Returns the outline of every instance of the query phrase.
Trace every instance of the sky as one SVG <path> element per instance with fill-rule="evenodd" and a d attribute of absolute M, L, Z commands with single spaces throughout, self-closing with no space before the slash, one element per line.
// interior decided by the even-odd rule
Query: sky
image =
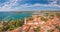
<path fill-rule="evenodd" d="M 0 0 L 0 11 L 24 11 L 37 10 L 60 10 L 60 0 Z"/>

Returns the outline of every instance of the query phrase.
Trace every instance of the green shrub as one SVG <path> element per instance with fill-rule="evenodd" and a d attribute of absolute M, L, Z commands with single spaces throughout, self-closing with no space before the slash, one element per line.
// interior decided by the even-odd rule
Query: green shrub
<path fill-rule="evenodd" d="M 54 15 L 50 15 L 49 19 L 53 19 L 54 17 Z"/>
<path fill-rule="evenodd" d="M 33 19 L 34 18 L 30 17 L 27 19 L 32 21 Z"/>
<path fill-rule="evenodd" d="M 24 23 L 24 19 L 19 19 L 21 20 L 14 20 L 7 22 L 3 22 L 3 31 L 12 30 L 22 26 Z"/>
<path fill-rule="evenodd" d="M 49 19 L 47 18 L 41 17 L 42 22 L 43 21 L 47 21 Z"/>
<path fill-rule="evenodd" d="M 47 31 L 49 32 L 53 32 L 53 30 L 51 29 L 49 30 Z"/>
<path fill-rule="evenodd" d="M 56 26 L 56 27 L 60 32 L 60 26 Z"/>
<path fill-rule="evenodd" d="M 38 27 L 33 30 L 36 32 L 40 32 L 40 27 Z"/>
<path fill-rule="evenodd" d="M 0 27 L 0 32 L 3 32 L 3 27 Z"/>

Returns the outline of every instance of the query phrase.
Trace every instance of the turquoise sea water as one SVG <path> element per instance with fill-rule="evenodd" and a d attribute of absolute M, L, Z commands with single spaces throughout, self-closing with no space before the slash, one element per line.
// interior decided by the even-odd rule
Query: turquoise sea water
<path fill-rule="evenodd" d="M 3 19 L 8 21 L 9 20 L 14 19 L 15 20 L 20 19 L 26 17 L 28 17 L 32 15 L 31 13 L 17 13 L 5 12 L 0 12 L 0 20 L 4 20 Z"/>

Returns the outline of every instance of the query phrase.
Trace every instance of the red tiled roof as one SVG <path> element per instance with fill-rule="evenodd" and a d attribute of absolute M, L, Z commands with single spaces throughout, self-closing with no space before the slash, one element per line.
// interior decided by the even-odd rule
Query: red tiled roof
<path fill-rule="evenodd" d="M 44 24 L 39 24 L 41 28 L 43 26 L 48 26 L 52 29 L 54 29 L 54 31 L 52 32 L 58 32 L 58 31 L 53 24 L 55 23 L 60 26 L 60 23 L 57 19 L 59 18 L 55 17 L 54 18 L 54 19 L 46 21 Z M 20 30 L 25 32 L 29 31 L 27 32 L 34 32 L 34 28 L 35 26 L 33 23 L 31 26 L 27 24 L 24 24 L 22 30 L 21 29 L 21 28 L 16 29 L 18 30 L 13 30 L 13 32 L 20 32 Z M 28 23 L 32 23 L 34 21 L 34 22 L 38 22 L 38 23 L 43 21 L 38 19 L 40 18 L 34 18 L 34 20 L 30 21 L 26 22 Z M 44 28 L 40 30 L 42 31 L 40 32 L 44 32 L 45 30 L 44 29 L 46 28 Z"/>

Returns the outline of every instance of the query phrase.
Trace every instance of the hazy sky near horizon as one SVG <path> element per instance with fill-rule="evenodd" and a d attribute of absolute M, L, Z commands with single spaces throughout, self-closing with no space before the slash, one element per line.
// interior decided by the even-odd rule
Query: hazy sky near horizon
<path fill-rule="evenodd" d="M 24 11 L 29 10 L 60 10 L 60 0 L 0 0 L 0 11 L 23 11 L 26 10 Z"/>

